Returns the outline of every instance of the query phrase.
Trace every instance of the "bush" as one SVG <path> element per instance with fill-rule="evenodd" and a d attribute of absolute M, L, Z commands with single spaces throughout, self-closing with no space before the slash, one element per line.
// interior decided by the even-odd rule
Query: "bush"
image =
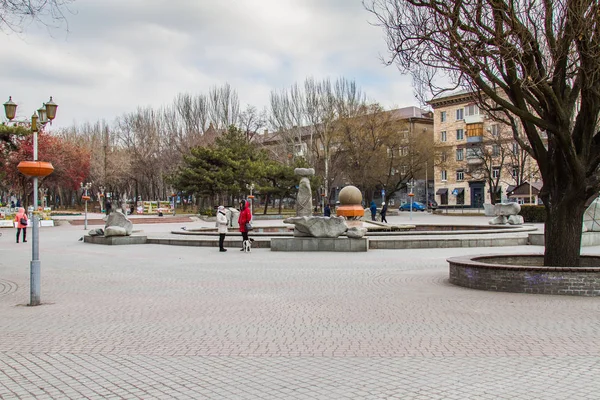
<path fill-rule="evenodd" d="M 544 206 L 534 205 L 521 205 L 521 209 L 520 213 L 523 217 L 525 222 L 534 223 L 545 223 L 546 219 L 546 212 Z"/>
<path fill-rule="evenodd" d="M 212 208 L 207 208 L 200 210 L 199 214 L 205 216 L 212 217 L 216 216 L 216 210 Z"/>

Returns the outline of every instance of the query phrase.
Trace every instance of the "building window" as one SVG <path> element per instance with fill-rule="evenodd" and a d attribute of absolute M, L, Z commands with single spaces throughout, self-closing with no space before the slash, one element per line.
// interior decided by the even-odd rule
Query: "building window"
<path fill-rule="evenodd" d="M 447 181 L 447 172 L 446 170 L 442 170 L 441 173 L 441 180 L 443 181 Z"/>
<path fill-rule="evenodd" d="M 456 132 L 456 139 L 459 140 L 464 140 L 464 130 L 462 129 L 457 129 Z"/>
<path fill-rule="evenodd" d="M 519 173 L 519 168 L 515 166 L 512 169 L 512 176 L 515 181 L 518 181 Z"/>
<path fill-rule="evenodd" d="M 456 110 L 456 120 L 463 120 L 464 118 L 464 109 L 462 108 Z"/>
<path fill-rule="evenodd" d="M 408 172 L 408 166 L 404 165 L 400 168 L 402 168 L 402 175 L 406 176 Z"/>
<path fill-rule="evenodd" d="M 464 149 L 457 149 L 456 152 L 456 160 L 458 161 L 462 161 L 464 158 Z"/>
<path fill-rule="evenodd" d="M 442 111 L 441 113 L 440 111 L 440 118 L 441 122 L 446 122 L 447 118 L 447 116 L 446 111 Z"/>
<path fill-rule="evenodd" d="M 459 181 L 463 181 L 464 179 L 464 171 L 462 170 L 457 170 L 456 173 L 456 180 Z"/>
<path fill-rule="evenodd" d="M 441 162 L 446 162 L 447 160 L 447 154 L 445 151 L 441 153 Z"/>
<path fill-rule="evenodd" d="M 407 147 L 401 147 L 400 150 L 400 155 L 403 156 L 407 156 L 409 152 L 409 148 Z"/>
<path fill-rule="evenodd" d="M 514 155 L 518 155 L 520 146 L 519 146 L 518 142 L 514 141 L 516 142 L 513 142 L 513 153 Z"/>
<path fill-rule="evenodd" d="M 500 146 L 497 144 L 493 144 L 492 149 L 492 156 L 494 157 L 498 157 L 500 154 Z"/>
<path fill-rule="evenodd" d="M 500 167 L 492 167 L 492 178 L 495 179 L 499 178 L 500 176 Z"/>
<path fill-rule="evenodd" d="M 499 135 L 499 126 L 498 124 L 494 124 L 490 126 L 490 131 L 492 136 L 494 137 L 498 137 Z"/>
<path fill-rule="evenodd" d="M 446 131 L 441 131 L 441 140 L 442 142 L 446 142 L 447 140 L 447 135 Z"/>
<path fill-rule="evenodd" d="M 468 116 L 479 115 L 479 109 L 477 105 L 473 104 L 466 107 L 465 107 L 464 111 L 464 115 Z"/>

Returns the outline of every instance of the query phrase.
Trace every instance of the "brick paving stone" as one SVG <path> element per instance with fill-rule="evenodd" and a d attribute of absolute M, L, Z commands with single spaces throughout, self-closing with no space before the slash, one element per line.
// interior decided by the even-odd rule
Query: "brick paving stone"
<path fill-rule="evenodd" d="M 211 248 L 148 245 L 102 246 L 80 243 L 81 228 L 66 225 L 41 229 L 42 307 L 27 307 L 30 252 L 5 239 L 11 235 L 0 237 L 0 281 L 12 290 L 0 293 L 0 399 L 73 398 L 314 399 L 433 399 L 501 398 L 512 399 L 598 399 L 600 369 L 600 302 L 594 298 L 483 292 L 449 285 L 447 257 L 467 254 L 540 252 L 540 247 L 380 250 L 357 254 L 323 253 L 273 253 L 266 249 L 220 254 Z M 588 254 L 600 254 L 600 247 L 584 249 Z"/>

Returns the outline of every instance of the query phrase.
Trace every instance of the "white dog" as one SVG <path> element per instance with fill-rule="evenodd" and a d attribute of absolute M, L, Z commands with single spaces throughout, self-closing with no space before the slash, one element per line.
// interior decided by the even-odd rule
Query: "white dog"
<path fill-rule="evenodd" d="M 244 253 L 245 252 L 250 252 L 251 250 L 252 244 L 251 240 L 244 240 L 242 244 Z"/>

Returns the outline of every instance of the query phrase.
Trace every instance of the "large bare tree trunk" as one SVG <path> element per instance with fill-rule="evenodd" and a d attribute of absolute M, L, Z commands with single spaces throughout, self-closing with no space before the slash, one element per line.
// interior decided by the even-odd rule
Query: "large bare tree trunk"
<path fill-rule="evenodd" d="M 585 198 L 563 198 L 556 200 L 557 195 L 553 201 L 550 201 L 550 206 L 546 206 L 546 213 L 547 217 L 545 225 L 545 247 L 544 266 L 569 267 L 574 267 L 579 266 L 581 237 L 582 233 L 583 217 L 585 210 Z"/>

